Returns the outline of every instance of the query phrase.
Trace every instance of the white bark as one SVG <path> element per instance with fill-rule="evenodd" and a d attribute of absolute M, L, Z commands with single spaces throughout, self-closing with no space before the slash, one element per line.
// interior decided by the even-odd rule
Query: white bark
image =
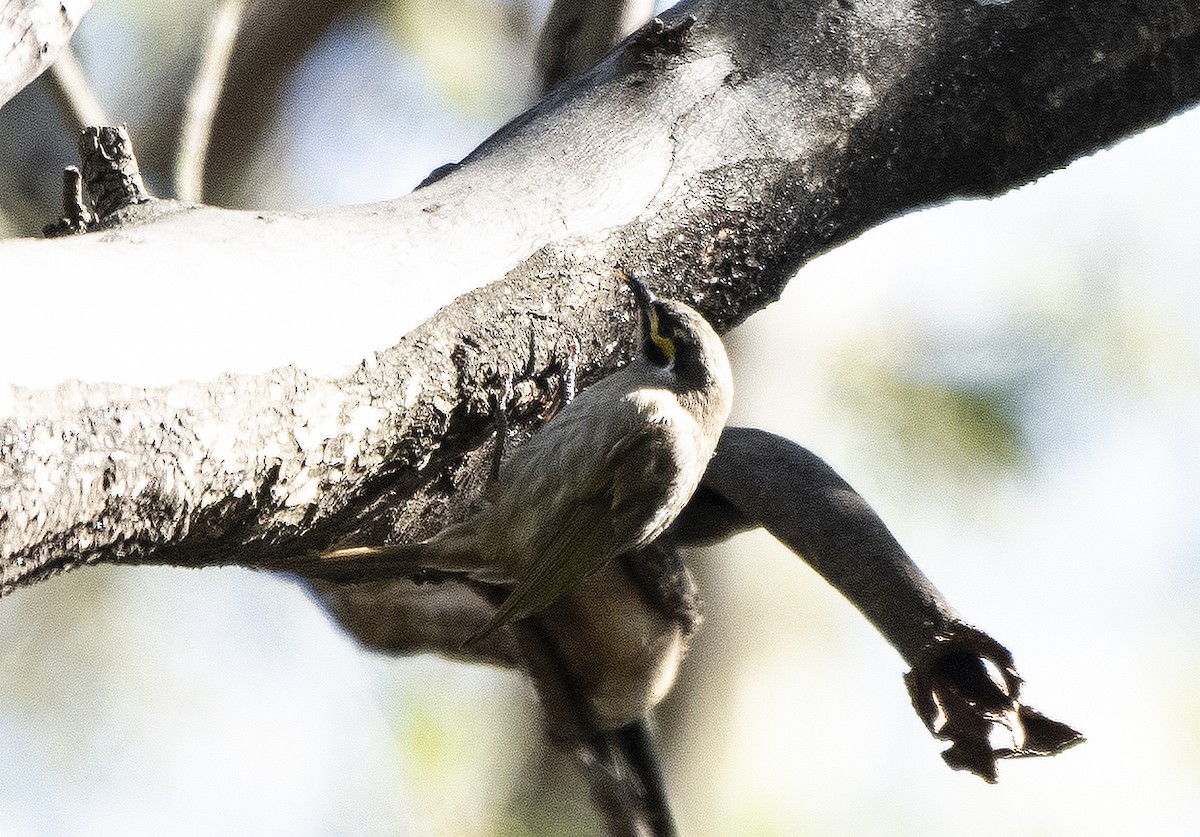
<path fill-rule="evenodd" d="M 9 100 L 53 63 L 59 52 L 69 41 L 80 21 L 92 5 L 92 0 L 4 0 L 0 7 L 0 107 Z"/>

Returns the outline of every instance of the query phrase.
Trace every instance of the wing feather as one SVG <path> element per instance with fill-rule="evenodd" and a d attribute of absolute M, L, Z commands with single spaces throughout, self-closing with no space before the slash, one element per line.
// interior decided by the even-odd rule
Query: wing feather
<path fill-rule="evenodd" d="M 528 552 L 518 583 L 489 622 L 467 642 L 476 642 L 508 622 L 527 617 L 551 604 L 583 577 L 599 569 L 614 556 L 647 541 L 648 521 L 654 518 L 672 487 L 674 467 L 668 429 L 660 424 L 644 424 L 631 433 L 622 435 L 606 454 L 601 467 L 590 468 L 582 482 L 569 486 L 560 496 L 555 520 L 543 520 L 527 542 Z"/>

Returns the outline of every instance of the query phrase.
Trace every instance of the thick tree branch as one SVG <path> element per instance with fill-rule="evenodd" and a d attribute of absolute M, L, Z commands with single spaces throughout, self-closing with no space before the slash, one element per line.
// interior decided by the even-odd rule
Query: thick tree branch
<path fill-rule="evenodd" d="M 53 63 L 92 4 L 92 0 L 4 0 L 0 5 L 0 107 Z"/>
<path fill-rule="evenodd" d="M 113 305 L 129 296 L 145 304 L 140 284 L 168 272 L 180 282 L 215 287 L 212 296 L 248 290 L 240 278 L 249 265 L 260 266 L 254 287 L 292 327 L 265 352 L 230 351 L 256 370 L 286 362 L 316 366 L 353 362 L 404 334 L 453 297 L 510 274 L 519 295 L 554 280 L 607 271 L 617 261 L 670 280 L 668 291 L 698 304 L 722 326 L 738 321 L 773 298 L 804 260 L 899 212 L 957 195 L 992 194 L 1031 179 L 1193 103 L 1197 95 L 1196 11 L 1182 4 L 1099 3 L 941 4 L 863 3 L 846 10 L 837 3 L 745 4 L 710 1 L 678 6 L 667 19 L 670 26 L 696 15 L 677 53 L 636 37 L 587 75 L 565 86 L 493 137 L 448 176 L 406 198 L 371 206 L 295 214 L 234 213 L 201 208 L 156 224 L 72 245 L 9 243 L 0 252 L 8 265 L 69 277 L 96 268 L 122 278 L 106 288 Z M 355 311 L 357 343 L 323 326 L 324 307 L 288 289 L 323 285 L 331 276 L 346 283 L 345 294 L 374 300 Z M 171 333 L 184 345 L 201 338 L 214 323 L 227 323 L 235 333 L 250 326 L 228 307 L 197 299 L 196 326 L 175 322 Z M 164 340 L 157 356 L 187 375 L 208 376 L 174 357 L 176 340 Z M 135 357 L 138 340 L 114 334 L 105 338 L 116 356 Z M 133 378 L 136 368 L 117 368 L 102 377 Z M 70 297 L 63 286 L 38 291 Z"/>
<path fill-rule="evenodd" d="M 185 209 L 147 224 L 69 242 L 9 242 L 0 251 L 8 267 L 58 276 L 53 284 L 16 289 L 16 303 L 35 307 L 39 295 L 53 293 L 67 306 L 89 307 L 92 300 L 73 277 L 105 272 L 107 304 L 146 303 L 145 285 L 169 270 L 177 281 L 211 288 L 188 318 L 147 316 L 148 323 L 169 322 L 171 339 L 157 340 L 153 358 L 193 376 L 182 349 L 222 324 L 235 334 L 251 323 L 222 301 L 234 294 L 263 293 L 288 329 L 254 358 L 235 339 L 231 352 L 253 368 L 291 360 L 310 368 L 359 360 L 420 324 L 441 302 L 507 274 L 508 286 L 483 295 L 533 301 L 527 311 L 544 311 L 546 283 L 573 283 L 583 308 L 593 311 L 603 292 L 582 279 L 607 274 L 616 262 L 666 280 L 666 292 L 690 300 L 725 327 L 777 296 L 792 271 L 808 257 L 899 211 L 957 194 L 990 193 L 1026 180 L 1190 103 L 1197 94 L 1196 12 L 1180 5 L 1155 18 L 1161 7 L 1030 4 L 987 5 L 944 3 L 922 10 L 880 3 L 846 9 L 809 2 L 778 8 L 703 2 L 681 6 L 668 23 L 679 28 L 688 13 L 698 17 L 677 45 L 669 38 L 636 37 L 604 63 L 498 133 L 451 174 L 406 198 L 381 205 L 287 215 Z M 346 285 L 345 294 L 373 300 L 355 311 L 357 340 L 323 326 L 324 309 L 302 294 L 275 292 L 335 276 Z M 135 379 L 151 359 L 138 349 L 146 335 L 119 329 L 106 333 L 96 357 L 138 359 L 60 371 L 95 377 Z M 462 348 L 482 365 L 523 358 L 534 323 L 512 329 L 484 352 Z M 6 356 L 37 359 L 46 335 L 18 324 L 6 334 Z M 439 363 L 426 340 L 409 342 L 424 366 Z M 240 277 L 250 264 L 262 266 L 250 288 Z M 27 376 L 14 364 L 14 380 L 43 380 L 54 371 Z M 455 339 L 447 332 L 437 350 L 454 352 Z M 791 37 L 799 31 L 819 32 L 817 42 Z M 585 359 L 585 373 L 596 373 L 595 353 Z M 463 316 L 450 316 L 443 323 L 462 327 Z"/>
<path fill-rule="evenodd" d="M 474 460 L 453 447 L 448 459 L 433 455 L 425 440 L 444 434 L 454 411 L 461 432 L 472 432 L 478 441 L 488 437 L 486 406 L 463 401 L 462 380 L 452 369 L 415 367 L 407 358 L 408 340 L 395 350 L 381 353 L 347 377 L 320 381 L 288 367 L 264 376 L 229 376 L 208 384 L 185 383 L 158 390 L 69 383 L 48 391 L 14 391 L 12 417 L 0 423 L 0 460 L 5 513 L 0 546 L 0 590 L 78 563 L 94 561 L 151 561 L 193 566 L 233 562 L 286 567 L 287 556 L 328 546 L 340 531 L 409 532 L 409 537 L 423 537 L 438 525 L 430 509 L 408 518 L 392 492 L 445 496 L 440 481 L 449 479 L 464 499 L 471 494 L 463 483 L 475 475 Z M 345 525 L 352 506 L 376 522 Z M 540 402 L 535 387 L 524 415 Z M 429 333 L 421 328 L 408 339 L 422 342 Z M 422 409 L 417 401 L 432 397 L 433 406 Z M 364 491 L 377 496 L 363 508 Z"/>

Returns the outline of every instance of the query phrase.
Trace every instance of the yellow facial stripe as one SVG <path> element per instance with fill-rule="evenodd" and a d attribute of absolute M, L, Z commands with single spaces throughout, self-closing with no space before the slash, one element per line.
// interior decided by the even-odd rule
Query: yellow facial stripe
<path fill-rule="evenodd" d="M 650 313 L 650 339 L 663 353 L 669 361 L 674 359 L 676 352 L 674 341 L 662 335 L 659 329 L 659 319 L 657 313 L 652 307 Z"/>

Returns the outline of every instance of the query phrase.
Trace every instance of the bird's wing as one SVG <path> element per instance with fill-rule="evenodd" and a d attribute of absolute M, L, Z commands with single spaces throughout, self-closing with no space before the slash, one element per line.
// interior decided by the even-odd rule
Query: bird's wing
<path fill-rule="evenodd" d="M 609 558 L 637 544 L 646 520 L 662 503 L 663 494 L 670 489 L 669 460 L 671 454 L 669 435 L 664 425 L 650 424 L 621 437 L 605 456 L 603 465 L 591 469 L 581 480 L 564 489 L 558 515 L 538 528 L 529 541 L 530 555 L 520 579 L 492 619 L 467 642 L 475 642 L 510 621 L 526 617 L 548 606 L 579 580 L 600 568 Z"/>
<path fill-rule="evenodd" d="M 645 425 L 636 433 L 625 436 L 608 454 L 605 471 L 616 476 L 609 483 L 610 513 L 615 541 L 613 545 L 614 554 L 641 544 L 651 519 L 664 505 L 668 496 L 674 489 L 679 466 L 672 438 L 673 431 L 667 423 L 653 422 Z"/>

